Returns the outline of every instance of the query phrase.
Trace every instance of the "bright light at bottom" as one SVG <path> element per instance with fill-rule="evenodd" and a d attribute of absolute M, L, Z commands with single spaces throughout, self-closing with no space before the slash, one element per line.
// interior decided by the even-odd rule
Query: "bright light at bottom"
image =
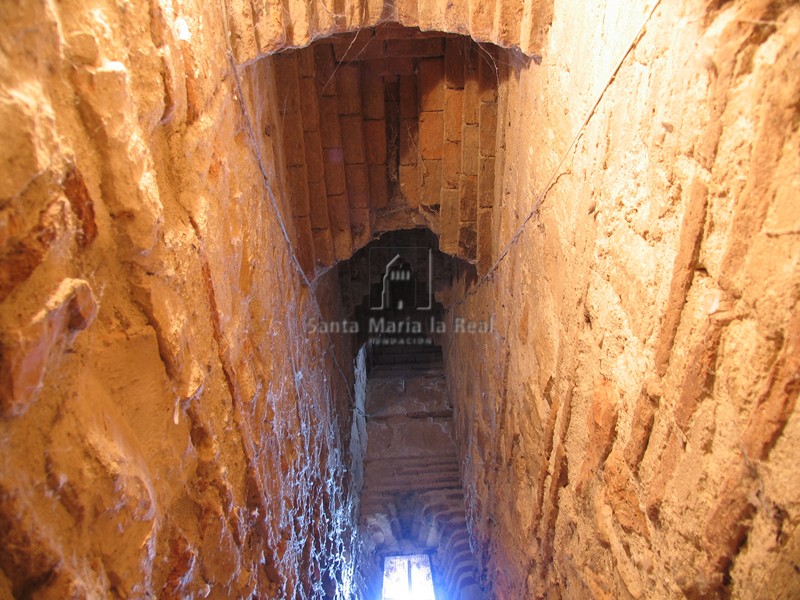
<path fill-rule="evenodd" d="M 432 580 L 430 563 L 428 555 L 419 554 L 417 555 L 391 556 L 384 559 L 384 571 L 382 600 L 436 600 Z"/>

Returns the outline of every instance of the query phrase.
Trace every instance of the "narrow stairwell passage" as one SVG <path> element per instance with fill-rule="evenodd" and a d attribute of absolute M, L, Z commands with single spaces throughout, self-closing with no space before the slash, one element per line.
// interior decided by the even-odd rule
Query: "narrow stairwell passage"
<path fill-rule="evenodd" d="M 460 480 L 452 417 L 439 348 L 432 348 L 426 354 L 428 363 L 419 363 L 420 353 L 408 350 L 376 352 L 367 385 L 367 452 L 365 460 L 359 524 L 363 543 L 361 569 L 366 587 L 364 598 L 381 598 L 384 558 L 400 555 L 429 554 L 436 599 L 458 599 L 465 600 L 483 598 L 476 580 L 476 570 L 465 520 L 464 498 Z"/>

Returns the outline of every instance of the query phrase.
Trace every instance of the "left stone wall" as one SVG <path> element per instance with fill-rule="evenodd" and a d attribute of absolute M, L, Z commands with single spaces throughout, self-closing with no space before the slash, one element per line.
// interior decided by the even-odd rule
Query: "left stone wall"
<path fill-rule="evenodd" d="M 0 125 L 6 136 L 0 151 L 0 525 L 0 596 L 212 598 L 245 597 L 344 596 L 350 580 L 348 527 L 353 506 L 345 475 L 352 349 L 305 335 L 304 322 L 319 309 L 288 248 L 264 180 L 275 189 L 278 208 L 284 201 L 275 178 L 273 149 L 265 136 L 254 146 L 250 128 L 270 129 L 274 86 L 269 59 L 250 64 L 235 78 L 228 58 L 220 4 L 183 3 L 41 2 L 2 6 Z M 340 310 L 335 278 L 322 276 L 315 292 L 331 318 Z M 251 119 L 243 119 L 242 101 Z"/>

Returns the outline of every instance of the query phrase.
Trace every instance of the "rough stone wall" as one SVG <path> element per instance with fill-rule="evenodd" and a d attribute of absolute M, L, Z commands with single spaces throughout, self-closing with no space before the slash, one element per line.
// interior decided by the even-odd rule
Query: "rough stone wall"
<path fill-rule="evenodd" d="M 490 598 L 794 598 L 800 594 L 800 496 L 796 458 L 800 448 L 800 418 L 796 406 L 800 373 L 800 291 L 799 186 L 800 8 L 792 2 L 661 2 L 648 18 L 649 3 L 557 2 L 541 65 L 524 69 L 501 89 L 498 155 L 505 159 L 497 174 L 494 257 L 502 259 L 465 299 L 456 294 L 450 317 L 496 318 L 494 335 L 451 335 L 446 358 L 455 406 L 469 516 Z"/>
<path fill-rule="evenodd" d="M 348 367 L 353 349 L 305 334 L 302 324 L 319 310 L 282 233 L 275 209 L 287 201 L 275 183 L 273 148 L 251 134 L 255 123 L 274 126 L 275 92 L 269 60 L 246 67 L 263 71 L 264 78 L 247 78 L 246 69 L 231 71 L 220 5 L 214 3 L 4 2 L 0 8 L 0 127 L 4 137 L 0 151 L 0 378 L 0 597 L 84 598 L 115 597 L 300 597 L 345 595 L 351 574 L 348 558 L 352 505 L 345 472 L 351 382 L 333 362 Z M 338 282 L 333 275 L 318 280 L 315 293 L 328 316 L 339 317 Z M 266 183 L 278 190 L 273 206 Z"/>
<path fill-rule="evenodd" d="M 227 0 L 225 4 L 227 16 L 225 20 L 233 53 L 238 62 L 243 63 L 280 49 L 305 46 L 314 40 L 347 31 L 369 28 L 385 22 L 395 22 L 407 27 L 417 27 L 424 31 L 436 31 L 467 35 L 480 42 L 489 42 L 505 47 L 519 48 L 527 55 L 538 55 L 552 19 L 554 0 L 526 0 L 519 2 L 508 0 L 464 0 L 457 2 L 441 0 L 399 0 L 379 2 L 367 2 L 363 0 L 290 0 L 283 2 L 272 0 Z"/>

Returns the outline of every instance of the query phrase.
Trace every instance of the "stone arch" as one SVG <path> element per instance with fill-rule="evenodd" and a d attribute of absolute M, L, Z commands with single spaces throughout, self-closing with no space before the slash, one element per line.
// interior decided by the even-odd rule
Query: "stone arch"
<path fill-rule="evenodd" d="M 265 55 L 289 48 L 302 48 L 317 40 L 339 34 L 375 27 L 388 22 L 395 22 L 405 27 L 468 36 L 479 42 L 487 42 L 506 48 L 515 48 L 530 56 L 541 56 L 545 37 L 552 21 L 554 0 L 526 0 L 521 3 L 498 0 L 491 2 L 428 0 L 387 0 L 383 2 L 369 2 L 365 0 L 332 0 L 331 5 L 323 0 L 292 0 L 280 3 L 272 1 L 248 2 L 233 0 L 226 5 L 226 25 L 232 51 L 237 62 L 245 63 Z"/>

